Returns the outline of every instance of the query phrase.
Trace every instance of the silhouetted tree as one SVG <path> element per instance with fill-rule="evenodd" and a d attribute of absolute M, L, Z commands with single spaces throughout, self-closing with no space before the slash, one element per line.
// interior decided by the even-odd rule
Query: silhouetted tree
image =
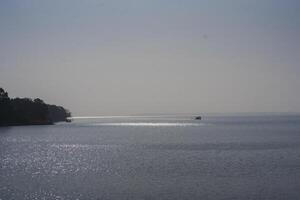
<path fill-rule="evenodd" d="M 60 106 L 52 105 L 48 105 L 49 114 L 49 118 L 54 122 L 61 121 L 67 121 L 65 120 L 69 117 L 71 117 L 71 113 L 67 110 L 64 108 Z"/>
<path fill-rule="evenodd" d="M 6 93 L 3 88 L 0 88 L 0 125 L 5 124 L 12 120 L 13 116 L 13 111 L 7 91 Z"/>
<path fill-rule="evenodd" d="M 5 91 L 3 88 L 0 88 L 0 98 L 8 98 L 8 93 L 6 92 Z"/>

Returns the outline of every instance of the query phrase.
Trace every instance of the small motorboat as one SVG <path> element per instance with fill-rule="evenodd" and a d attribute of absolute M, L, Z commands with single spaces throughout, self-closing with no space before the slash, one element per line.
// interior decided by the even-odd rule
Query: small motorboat
<path fill-rule="evenodd" d="M 202 117 L 201 116 L 197 116 L 196 115 L 195 120 L 202 120 Z"/>

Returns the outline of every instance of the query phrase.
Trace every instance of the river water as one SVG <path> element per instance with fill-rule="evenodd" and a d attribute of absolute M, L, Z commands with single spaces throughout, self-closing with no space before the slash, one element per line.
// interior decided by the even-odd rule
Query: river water
<path fill-rule="evenodd" d="M 117 199 L 137 199 L 141 200 L 160 199 L 164 200 L 201 199 L 213 200 L 222 199 L 300 199 L 300 116 L 265 116 L 206 116 L 200 121 L 194 120 L 188 116 L 119 117 L 75 119 L 72 123 L 62 123 L 51 126 L 32 126 L 4 127 L 0 128 L 0 200 L 47 199 Z"/>

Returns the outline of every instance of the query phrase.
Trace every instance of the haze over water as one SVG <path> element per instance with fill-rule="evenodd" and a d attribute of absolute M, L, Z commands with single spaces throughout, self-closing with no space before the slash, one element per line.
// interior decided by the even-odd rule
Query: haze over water
<path fill-rule="evenodd" d="M 0 128 L 0 199 L 132 199 L 265 199 L 295 199 L 299 198 L 300 176 L 300 116 L 294 116 L 270 115 L 266 116 L 222 116 L 206 117 L 201 121 L 194 120 L 189 116 L 104 118 L 96 119 L 77 119 L 72 123 L 62 123 L 52 126 L 33 126 Z"/>
<path fill-rule="evenodd" d="M 299 74 L 300 30 L 300 1 L 296 0 L 167 0 L 91 0 L 87 1 L 77 0 L 50 0 L 46 1 L 28 0 L 1 0 L 0 8 L 0 86 L 7 90 L 11 97 L 38 97 L 49 103 L 65 106 L 75 115 L 133 115 L 147 113 L 154 114 L 161 113 L 250 112 L 300 112 Z"/>
<path fill-rule="evenodd" d="M 299 94 L 300 76 L 300 0 L 112 0 L 0 0 L 0 85 L 2 89 L 0 112 L 0 125 L 52 123 L 55 117 L 43 103 L 59 105 L 71 111 L 73 116 L 115 116 L 111 117 L 92 117 L 74 118 L 73 123 L 61 123 L 51 126 L 0 127 L 0 200 L 49 199 L 153 200 L 202 199 L 206 200 L 233 199 L 269 199 L 273 200 L 290 199 L 300 199 L 300 114 Z M 204 120 L 194 120 L 192 115 L 183 116 L 184 113 L 225 113 L 221 115 L 204 115 Z M 27 99 L 12 101 L 16 97 L 40 98 L 35 103 Z M 231 115 L 227 113 L 249 113 L 244 115 Z M 151 116 L 159 113 L 169 114 L 162 116 Z M 259 112 L 274 114 L 255 115 Z M 66 115 L 58 120 L 65 120 Z"/>

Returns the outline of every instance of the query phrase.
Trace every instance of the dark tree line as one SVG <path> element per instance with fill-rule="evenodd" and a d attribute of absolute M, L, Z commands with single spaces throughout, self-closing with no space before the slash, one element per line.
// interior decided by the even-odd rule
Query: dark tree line
<path fill-rule="evenodd" d="M 71 117 L 71 113 L 63 107 L 59 106 L 46 104 L 44 101 L 38 98 L 33 100 L 29 98 L 9 98 L 8 93 L 4 89 L 0 88 L 0 126 L 15 125 L 24 125 L 47 124 L 52 124 L 55 122 L 64 121 L 68 121 L 68 117 Z"/>

